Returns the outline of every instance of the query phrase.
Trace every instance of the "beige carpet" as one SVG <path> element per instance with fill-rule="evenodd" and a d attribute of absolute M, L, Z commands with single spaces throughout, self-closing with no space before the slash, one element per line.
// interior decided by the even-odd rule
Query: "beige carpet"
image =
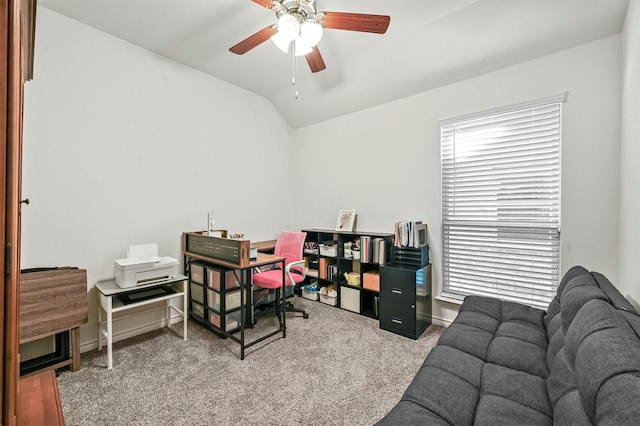
<path fill-rule="evenodd" d="M 296 296 L 293 300 L 297 307 L 304 307 L 310 316 L 307 320 L 289 312 L 287 319 L 287 338 L 274 337 L 248 349 L 245 360 L 241 362 L 239 345 L 229 339 L 222 339 L 197 323 L 189 321 L 187 341 L 182 340 L 182 324 L 155 331 L 114 344 L 114 370 L 106 370 L 106 348 L 82 354 L 82 369 L 77 372 L 63 371 L 58 379 L 66 425 L 367 425 L 375 423 L 395 405 L 442 332 L 442 327 L 432 326 L 416 341 L 380 329 L 378 321 Z M 259 335 L 276 327 L 275 316 L 262 318 L 248 336 Z"/>

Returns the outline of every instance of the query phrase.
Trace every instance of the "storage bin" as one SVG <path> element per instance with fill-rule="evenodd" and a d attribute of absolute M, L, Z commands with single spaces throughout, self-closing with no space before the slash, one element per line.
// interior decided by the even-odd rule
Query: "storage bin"
<path fill-rule="evenodd" d="M 213 325 L 219 328 L 221 327 L 221 323 L 220 322 L 221 318 L 220 315 L 214 312 L 210 312 L 209 317 L 209 322 Z"/>
<path fill-rule="evenodd" d="M 363 274 L 363 288 L 371 290 L 380 292 L 380 275 L 378 271 L 370 271 Z"/>
<path fill-rule="evenodd" d="M 191 310 L 193 314 L 201 318 L 204 318 L 205 315 L 204 310 L 204 306 L 192 302 L 191 305 Z"/>
<path fill-rule="evenodd" d="M 302 297 L 312 300 L 318 300 L 318 291 L 316 290 L 317 291 L 308 290 L 304 288 L 302 288 Z"/>
<path fill-rule="evenodd" d="M 334 291 L 336 290 L 329 291 L 328 292 L 327 287 L 322 287 L 319 292 L 320 301 L 323 303 L 333 306 L 336 306 L 337 302 L 337 292 Z"/>
<path fill-rule="evenodd" d="M 241 323 L 241 312 L 242 311 L 238 310 L 225 315 L 225 323 L 224 327 L 225 331 L 231 331 L 240 327 Z M 209 312 L 209 322 L 213 325 L 219 328 L 222 328 L 221 319 L 221 315 L 215 312 Z"/>
<path fill-rule="evenodd" d="M 240 327 L 241 323 L 241 311 L 233 311 L 235 312 L 228 313 L 225 318 L 225 329 L 226 331 L 230 331 Z"/>
<path fill-rule="evenodd" d="M 197 263 L 192 263 L 190 266 L 190 277 L 191 281 L 201 284 L 204 284 L 204 265 Z"/>
<path fill-rule="evenodd" d="M 340 307 L 347 310 L 357 313 L 360 313 L 360 290 L 343 286 L 340 286 Z"/>
<path fill-rule="evenodd" d="M 200 303 L 204 303 L 204 290 L 203 286 L 192 282 L 191 284 L 190 282 L 190 291 L 191 299 L 195 301 Z"/>
<path fill-rule="evenodd" d="M 241 294 L 240 290 L 238 290 L 225 294 L 225 310 L 234 309 L 241 306 Z M 220 312 L 221 308 L 221 295 L 215 291 L 211 290 L 208 290 L 208 302 L 209 308 Z"/>
<path fill-rule="evenodd" d="M 320 255 L 325 256 L 329 256 L 336 257 L 337 255 L 337 245 L 334 241 L 330 243 L 324 243 L 319 245 L 319 249 Z"/>
<path fill-rule="evenodd" d="M 220 291 L 221 285 L 221 280 L 224 279 L 225 289 L 231 289 L 235 287 L 239 286 L 234 271 L 232 270 L 225 271 L 211 268 L 207 268 L 208 280 L 208 286 L 215 290 Z"/>

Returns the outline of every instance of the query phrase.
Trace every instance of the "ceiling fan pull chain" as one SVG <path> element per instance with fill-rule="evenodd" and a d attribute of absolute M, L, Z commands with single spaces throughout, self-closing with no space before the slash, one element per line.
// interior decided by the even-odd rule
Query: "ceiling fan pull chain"
<path fill-rule="evenodd" d="M 296 84 L 297 66 L 295 52 L 295 43 L 292 43 L 292 48 L 293 46 L 292 53 L 292 85 L 294 89 L 294 93 L 295 99 L 298 99 L 298 92 L 295 86 Z"/>

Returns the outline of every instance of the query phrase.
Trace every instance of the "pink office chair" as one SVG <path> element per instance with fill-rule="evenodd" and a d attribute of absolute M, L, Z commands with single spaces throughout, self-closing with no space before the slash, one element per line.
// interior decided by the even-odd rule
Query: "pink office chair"
<path fill-rule="evenodd" d="M 305 232 L 281 232 L 277 239 L 275 247 L 274 254 L 285 258 L 285 274 L 286 286 L 294 286 L 305 279 L 305 271 L 303 255 L 303 248 L 307 233 Z M 254 285 L 264 289 L 275 290 L 275 299 L 276 313 L 280 319 L 279 307 L 280 305 L 280 291 L 282 287 L 282 269 L 272 269 L 253 274 L 252 280 Z M 299 312 L 303 314 L 303 318 L 308 318 L 308 314 L 304 310 L 295 308 L 292 303 L 287 303 L 285 307 L 285 312 Z M 282 294 L 283 299 L 286 294 Z"/>

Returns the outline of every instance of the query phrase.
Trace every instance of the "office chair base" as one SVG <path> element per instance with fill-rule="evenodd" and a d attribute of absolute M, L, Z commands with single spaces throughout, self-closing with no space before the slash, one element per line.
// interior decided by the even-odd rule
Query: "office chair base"
<path fill-rule="evenodd" d="M 257 308 L 260 312 L 254 312 L 255 319 L 268 313 L 276 313 L 275 304 L 273 301 L 271 304 L 263 305 L 258 306 Z M 294 307 L 293 303 L 286 301 L 285 304 L 285 312 L 295 312 L 302 313 L 303 319 L 308 319 L 310 315 L 302 309 Z"/>

